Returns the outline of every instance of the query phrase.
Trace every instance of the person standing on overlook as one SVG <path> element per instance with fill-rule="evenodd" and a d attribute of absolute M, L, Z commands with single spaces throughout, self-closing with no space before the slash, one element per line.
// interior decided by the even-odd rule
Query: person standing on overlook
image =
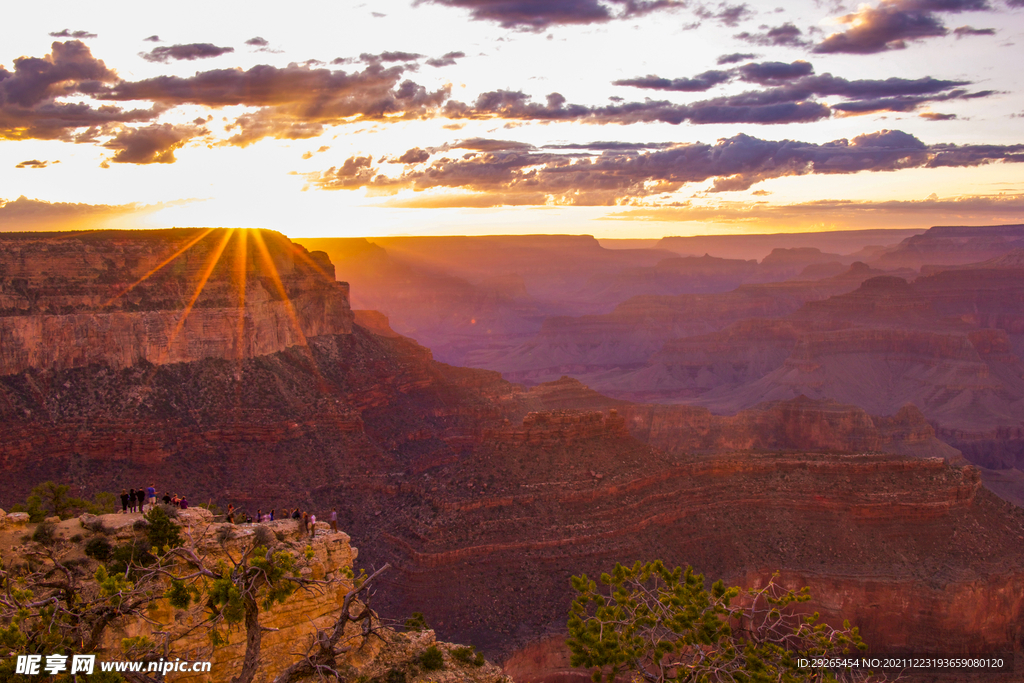
<path fill-rule="evenodd" d="M 128 512 L 129 502 L 129 495 L 127 490 L 123 489 L 120 495 L 120 499 L 122 506 L 122 513 L 126 514 Z M 134 508 L 134 504 L 132 507 Z"/>

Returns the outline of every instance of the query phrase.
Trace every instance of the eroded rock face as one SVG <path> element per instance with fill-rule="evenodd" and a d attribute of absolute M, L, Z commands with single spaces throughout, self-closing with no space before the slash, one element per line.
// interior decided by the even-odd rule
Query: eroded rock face
<path fill-rule="evenodd" d="M 915 406 L 908 405 L 894 415 L 886 417 L 871 416 L 858 407 L 827 400 L 813 400 L 802 397 L 794 400 L 766 403 L 730 416 L 718 416 L 701 407 L 674 405 L 634 405 L 622 410 L 630 430 L 637 438 L 667 451 L 698 452 L 793 450 L 815 450 L 845 452 L 867 451 L 943 457 L 958 460 L 960 452 L 936 438 L 934 429 Z"/>
<path fill-rule="evenodd" d="M 310 253 L 278 234 L 267 231 L 178 229 L 162 231 L 78 234 L 50 237 L 22 235 L 0 237 L 0 376 L 32 369 L 85 367 L 94 362 L 121 369 L 144 362 L 157 365 L 213 358 L 245 359 L 305 344 L 308 337 L 351 332 L 352 319 L 346 283 L 335 283 L 333 267 L 323 254 Z"/>

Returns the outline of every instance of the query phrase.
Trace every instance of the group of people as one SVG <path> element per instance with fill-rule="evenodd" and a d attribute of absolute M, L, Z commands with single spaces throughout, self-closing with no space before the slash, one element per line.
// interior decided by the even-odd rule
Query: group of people
<path fill-rule="evenodd" d="M 315 514 L 295 508 L 290 514 L 287 509 L 278 517 L 275 508 L 264 514 L 259 508 L 255 517 L 251 517 L 243 510 L 236 509 L 233 504 L 228 506 L 226 517 L 227 523 L 261 523 L 273 521 L 277 519 L 294 519 L 300 522 L 303 532 L 314 536 L 317 519 Z M 147 504 L 149 509 L 158 504 L 156 485 L 146 487 L 123 489 L 120 496 L 123 513 L 132 512 L 145 512 Z M 164 505 L 172 505 L 186 510 L 189 506 L 187 498 L 166 492 L 160 500 Z M 331 530 L 338 531 L 338 511 L 334 507 L 329 514 L 329 522 Z"/>
<path fill-rule="evenodd" d="M 269 513 L 263 513 L 261 509 L 258 509 L 255 517 L 250 517 L 245 511 L 239 510 L 237 510 L 233 504 L 228 507 L 225 520 L 229 523 L 261 523 L 273 521 L 277 519 L 294 519 L 299 521 L 302 526 L 303 532 L 312 536 L 315 532 L 315 527 L 317 520 L 315 513 L 309 513 L 296 508 L 289 514 L 286 509 L 281 516 L 277 516 L 276 509 L 271 509 Z M 337 509 L 333 508 L 329 515 L 330 528 L 334 531 L 338 531 L 337 520 L 338 516 Z"/>
<path fill-rule="evenodd" d="M 144 512 L 147 504 L 151 510 L 158 503 L 157 492 L 154 484 L 147 487 L 127 489 L 122 489 L 120 496 L 122 508 L 122 513 L 135 512 Z M 189 504 L 186 498 L 175 494 L 165 493 L 161 500 L 166 505 L 171 505 L 183 509 L 187 509 Z"/>

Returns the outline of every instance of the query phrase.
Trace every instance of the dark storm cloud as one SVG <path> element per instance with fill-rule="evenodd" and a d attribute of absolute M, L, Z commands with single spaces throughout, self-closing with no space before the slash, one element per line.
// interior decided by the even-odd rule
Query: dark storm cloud
<path fill-rule="evenodd" d="M 539 31 L 554 25 L 598 23 L 616 19 L 637 17 L 659 10 L 686 6 L 685 0 L 610 0 L 604 3 L 594 0 L 421 0 L 427 2 L 470 10 L 471 19 L 497 22 L 504 28 Z"/>
<path fill-rule="evenodd" d="M 353 157 L 342 167 L 307 176 L 314 185 L 324 189 L 351 189 L 366 187 L 382 190 L 447 188 L 501 196 L 504 204 L 508 197 L 517 195 L 544 196 L 549 203 L 588 205 L 613 205 L 679 189 L 683 184 L 713 180 L 713 192 L 746 190 L 759 181 L 785 176 L 893 171 L 913 167 L 972 166 L 1000 161 L 1024 162 L 1024 145 L 1006 146 L 927 145 L 903 131 L 886 131 L 820 144 L 788 140 L 772 141 L 741 134 L 714 144 L 688 143 L 657 151 L 612 151 L 581 157 L 534 151 L 506 151 L 486 152 L 456 159 L 441 157 L 422 170 L 409 170 L 396 177 L 385 177 L 372 167 L 370 157 Z"/>
<path fill-rule="evenodd" d="M 963 26 L 956 28 L 953 32 L 958 39 L 967 36 L 995 35 L 996 30 L 992 28 L 986 28 L 980 29 L 969 26 Z"/>
<path fill-rule="evenodd" d="M 88 39 L 96 38 L 97 34 L 82 30 L 71 31 L 66 28 L 58 32 L 53 32 L 49 33 L 49 36 L 59 38 Z"/>
<path fill-rule="evenodd" d="M 792 23 L 788 22 L 782 25 L 766 29 L 759 33 L 744 32 L 736 35 L 736 38 L 752 44 L 764 46 L 808 47 L 811 43 L 804 36 L 803 31 Z"/>
<path fill-rule="evenodd" d="M 147 53 L 139 53 L 142 58 L 151 62 L 165 63 L 171 60 L 185 60 L 189 61 L 217 57 L 225 54 L 235 52 L 233 47 L 219 47 L 209 43 L 191 43 L 157 47 Z"/>
<path fill-rule="evenodd" d="M 774 85 L 781 82 L 793 80 L 813 73 L 813 66 L 805 61 L 796 61 L 791 63 L 777 62 L 750 63 L 738 68 L 741 80 L 762 85 Z"/>
<path fill-rule="evenodd" d="M 96 107 L 80 102 L 60 102 L 57 98 L 80 93 L 92 93 L 118 81 L 118 75 L 101 61 L 93 57 L 88 47 L 80 41 L 53 42 L 50 53 L 42 58 L 20 57 L 15 59 L 13 73 L 0 66 L 0 139 L 71 139 L 75 128 L 97 127 L 109 124 L 150 120 L 160 113 L 160 109 L 126 111 L 111 105 Z"/>
<path fill-rule="evenodd" d="M 883 0 L 877 7 L 861 6 L 857 12 L 840 17 L 841 22 L 850 26 L 847 30 L 830 35 L 815 47 L 814 51 L 820 53 L 841 53 L 868 54 L 906 47 L 908 41 L 943 36 L 949 32 L 938 12 L 956 13 L 989 9 L 988 0 Z"/>
<path fill-rule="evenodd" d="M 665 79 L 654 75 L 649 75 L 645 77 L 626 79 L 614 81 L 612 85 L 636 87 L 648 89 L 683 92 L 702 92 L 731 79 L 731 75 L 728 71 L 708 70 L 692 78 Z"/>
<path fill-rule="evenodd" d="M 732 53 L 730 54 L 722 55 L 717 58 L 716 63 L 719 65 L 724 65 L 736 63 L 757 57 L 757 55 L 753 53 Z"/>
<path fill-rule="evenodd" d="M 208 130 L 195 126 L 176 126 L 168 124 L 155 124 L 141 128 L 125 129 L 102 145 L 117 152 L 107 161 L 115 163 L 147 164 L 156 163 L 175 163 L 174 152 L 191 139 L 206 134 Z"/>
<path fill-rule="evenodd" d="M 456 64 L 456 60 L 465 57 L 465 53 L 460 51 L 451 51 L 439 58 L 431 58 L 426 60 L 426 64 L 430 66 L 437 67 L 449 66 Z"/>

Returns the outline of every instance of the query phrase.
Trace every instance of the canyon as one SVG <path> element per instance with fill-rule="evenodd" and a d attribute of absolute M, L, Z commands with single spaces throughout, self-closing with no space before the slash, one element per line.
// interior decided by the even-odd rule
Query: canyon
<path fill-rule="evenodd" d="M 611 312 L 545 318 L 531 322 L 554 341 L 513 356 L 528 384 L 515 384 L 497 368 L 456 367 L 405 335 L 396 315 L 350 304 L 345 270 L 332 258 L 273 234 L 210 233 L 186 266 L 160 265 L 202 233 L 132 233 L 10 237 L 0 280 L 6 321 L 0 378 L 0 500 L 5 508 L 46 479 L 63 481 L 84 493 L 150 484 L 204 502 L 255 509 L 336 509 L 366 568 L 392 563 L 378 593 L 380 614 L 399 620 L 420 610 L 443 639 L 476 645 L 524 680 L 560 680 L 569 675 L 554 645 L 564 629 L 572 574 L 605 572 L 616 562 L 660 558 L 736 584 L 755 585 L 778 571 L 787 586 L 810 586 L 814 608 L 831 620 L 850 619 L 877 652 L 1020 652 L 1024 647 L 1024 511 L 986 488 L 992 477 L 970 464 L 995 440 L 1006 449 L 986 465 L 1012 490 L 1013 451 L 1020 302 L 1012 249 L 985 266 L 939 268 L 912 280 L 863 262 L 842 263 L 842 272 L 813 279 L 743 284 L 732 291 L 641 296 L 617 304 Z M 842 395 L 827 388 L 864 379 L 852 357 L 889 383 L 920 366 L 912 380 L 933 402 L 900 404 L 901 390 Z M 163 315 L 187 343 L 131 331 L 150 315 Z M 624 255 L 615 268 L 652 269 L 672 254 Z M 437 292 L 418 289 L 423 269 L 403 284 L 412 309 Z M 571 276 L 586 284 L 602 267 L 583 257 Z M 363 242 L 353 252 L 390 260 L 390 248 Z M 44 268 L 50 248 L 62 254 L 61 269 Z M 540 356 L 569 348 L 556 363 Z M 66 336 L 21 331 L 53 328 Z M 611 258 L 596 246 L 591 261 Z"/>

